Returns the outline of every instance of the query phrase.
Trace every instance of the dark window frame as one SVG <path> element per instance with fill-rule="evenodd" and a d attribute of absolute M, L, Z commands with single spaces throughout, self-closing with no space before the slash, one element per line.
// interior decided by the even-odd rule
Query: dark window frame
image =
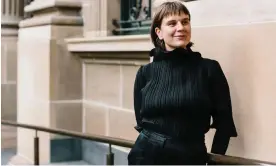
<path fill-rule="evenodd" d="M 115 27 L 114 31 L 113 29 L 113 34 L 116 35 L 124 35 L 143 34 L 148 34 L 150 30 L 151 20 L 151 1 L 153 0 L 148 0 L 149 3 L 147 8 L 142 8 L 142 0 L 121 0 L 121 20 L 112 20 L 112 23 Z M 140 12 L 145 12 L 142 14 L 145 14 L 146 18 L 142 19 L 138 19 L 138 15 L 142 13 Z"/>

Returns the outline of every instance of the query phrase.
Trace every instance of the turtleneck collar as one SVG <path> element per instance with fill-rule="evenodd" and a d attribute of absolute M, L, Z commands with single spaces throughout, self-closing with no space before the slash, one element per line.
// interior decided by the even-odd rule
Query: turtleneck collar
<path fill-rule="evenodd" d="M 158 47 L 154 48 L 150 51 L 150 56 L 153 57 L 153 61 L 159 61 L 163 60 L 170 59 L 178 57 L 190 57 L 192 56 L 197 57 L 201 57 L 201 54 L 198 52 L 193 52 L 190 47 L 186 49 L 184 48 L 175 48 L 175 49 L 171 51 L 167 51 L 162 49 Z"/>

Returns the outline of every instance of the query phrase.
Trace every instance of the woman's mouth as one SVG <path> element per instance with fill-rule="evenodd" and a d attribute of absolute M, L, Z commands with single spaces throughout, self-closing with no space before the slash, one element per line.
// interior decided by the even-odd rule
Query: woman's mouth
<path fill-rule="evenodd" d="M 176 35 L 178 36 L 173 36 L 176 38 L 181 40 L 185 39 L 185 35 Z"/>

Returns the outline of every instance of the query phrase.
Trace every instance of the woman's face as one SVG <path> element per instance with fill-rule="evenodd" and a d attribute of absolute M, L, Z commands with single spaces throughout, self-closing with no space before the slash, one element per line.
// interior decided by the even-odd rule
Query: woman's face
<path fill-rule="evenodd" d="M 191 27 L 189 15 L 187 15 L 183 13 L 179 14 L 181 15 L 171 15 L 164 18 L 163 19 L 160 28 L 156 28 L 155 31 L 160 40 L 164 40 L 166 49 L 168 51 L 170 51 L 178 47 L 181 47 L 186 48 L 186 45 L 190 42 L 191 36 Z"/>

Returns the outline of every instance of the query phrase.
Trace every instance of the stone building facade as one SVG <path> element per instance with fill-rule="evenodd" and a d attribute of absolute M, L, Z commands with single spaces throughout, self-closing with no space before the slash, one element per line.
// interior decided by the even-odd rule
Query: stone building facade
<path fill-rule="evenodd" d="M 24 2 L 27 3 L 27 1 L 17 0 L 2 0 L 1 3 L 1 113 L 2 119 L 11 120 L 15 121 L 17 113 L 17 71 L 17 52 L 18 30 L 18 25 L 20 21 L 24 18 L 24 13 L 23 9 L 24 5 Z M 12 127 L 2 126 L 2 141 L 5 141 L 5 144 L 2 143 L 2 148 L 16 147 L 16 129 Z"/>
<path fill-rule="evenodd" d="M 139 66 L 151 62 L 147 52 L 153 47 L 148 34 L 137 34 L 119 35 L 115 33 L 116 27 L 114 19 L 120 20 L 125 6 L 118 0 L 35 0 L 24 7 L 25 13 L 29 13 L 29 17 L 23 19 L 22 5 L 4 8 L 5 10 L 12 9 L 6 20 L 13 18 L 12 25 L 20 25 L 18 30 L 2 19 L 0 24 L 7 25 L 7 32 L 2 26 L 2 59 L 2 119 L 6 117 L 24 123 L 83 132 L 85 133 L 103 135 L 134 140 L 138 133 L 134 130 L 135 120 L 133 106 L 133 84 L 136 72 Z M 276 134 L 274 117 L 276 116 L 275 96 L 276 79 L 275 75 L 276 65 L 276 54 L 274 41 L 276 37 L 276 0 L 213 0 L 205 1 L 197 0 L 188 2 L 183 2 L 190 10 L 192 18 L 192 39 L 195 44 L 194 50 L 202 52 L 203 57 L 215 59 L 219 61 L 227 77 L 231 91 L 234 119 L 237 126 L 239 137 L 231 139 L 228 155 L 271 161 L 275 162 Z M 104 156 L 107 145 L 39 132 L 40 142 L 40 159 L 42 163 L 66 161 L 70 158 L 96 164 L 104 164 Z M 10 163 L 33 163 L 33 138 L 36 132 L 24 129 L 17 129 L 17 154 Z M 126 156 L 129 149 L 114 146 L 115 156 L 115 164 L 121 163 L 125 164 Z M 148 0 L 143 3 L 151 2 L 149 11 L 153 14 L 155 7 L 166 0 Z M 206 136 L 206 144 L 209 150 L 214 132 L 210 131 Z M 19 4 L 25 4 L 18 0 L 10 0 Z"/>

